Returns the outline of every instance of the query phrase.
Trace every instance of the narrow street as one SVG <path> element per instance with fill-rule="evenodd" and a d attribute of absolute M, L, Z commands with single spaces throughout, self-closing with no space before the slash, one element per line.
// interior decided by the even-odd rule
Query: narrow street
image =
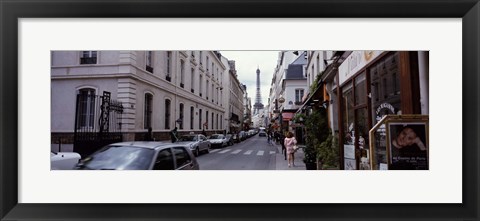
<path fill-rule="evenodd" d="M 231 146 L 221 148 L 211 149 L 210 153 L 206 153 L 199 156 L 197 158 L 201 170 L 263 170 L 304 169 L 301 165 L 303 164 L 301 161 L 303 153 L 296 153 L 296 159 L 297 167 L 288 168 L 284 157 L 281 153 L 281 146 L 276 144 L 269 145 L 266 137 L 260 137 L 256 135 L 246 140 Z"/>

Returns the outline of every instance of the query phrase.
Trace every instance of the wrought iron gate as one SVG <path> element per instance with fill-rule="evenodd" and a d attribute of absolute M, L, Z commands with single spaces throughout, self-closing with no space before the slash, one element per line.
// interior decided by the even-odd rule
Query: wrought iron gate
<path fill-rule="evenodd" d="M 111 99 L 111 93 L 104 91 L 102 96 L 90 94 L 77 94 L 76 103 L 74 143 L 74 151 L 80 154 L 83 158 L 94 152 L 104 146 L 108 144 L 122 141 L 122 120 L 123 107 L 121 103 Z"/>

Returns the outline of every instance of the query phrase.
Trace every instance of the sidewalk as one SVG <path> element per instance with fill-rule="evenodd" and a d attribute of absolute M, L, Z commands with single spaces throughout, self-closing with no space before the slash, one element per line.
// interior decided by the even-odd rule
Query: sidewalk
<path fill-rule="evenodd" d="M 295 152 L 294 157 L 295 157 L 294 162 L 295 166 L 293 166 L 289 168 L 288 166 L 288 162 L 285 158 L 284 154 L 282 154 L 282 146 L 279 144 L 275 144 L 276 148 L 277 148 L 276 159 L 276 170 L 306 170 L 306 167 L 303 161 L 304 155 L 303 149 L 301 148 L 300 148 Z"/>

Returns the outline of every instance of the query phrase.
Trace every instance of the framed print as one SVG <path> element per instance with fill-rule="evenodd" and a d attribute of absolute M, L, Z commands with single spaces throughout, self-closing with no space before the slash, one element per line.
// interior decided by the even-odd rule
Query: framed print
<path fill-rule="evenodd" d="M 479 220 L 478 148 L 479 48 L 480 5 L 478 0 L 455 1 L 451 0 L 379 1 L 340 1 L 320 0 L 295 2 L 283 0 L 250 2 L 224 1 L 106 1 L 71 0 L 59 1 L 19 1 L 1 0 L 1 31 L 0 118 L 1 220 L 239 220 L 271 220 L 275 219 L 302 220 Z M 363 54 L 374 60 L 382 57 L 378 50 L 412 51 L 429 51 L 431 78 L 431 113 L 428 124 L 418 122 L 405 124 L 392 122 L 386 134 L 401 143 L 400 133 L 415 134 L 418 148 L 428 150 L 426 157 L 415 155 L 415 163 L 409 158 L 409 165 L 429 169 L 418 171 L 386 171 L 387 163 L 378 164 L 377 171 L 330 171 L 274 172 L 202 171 L 198 173 L 163 173 L 102 171 L 98 173 L 48 170 L 49 165 L 42 152 L 50 141 L 50 113 L 51 95 L 50 68 L 56 51 L 82 51 L 77 60 L 90 63 L 100 59 L 108 60 L 109 56 L 82 50 L 232 50 L 326 50 L 375 50 Z M 342 149 L 343 167 L 369 169 L 368 160 L 377 156 L 367 149 L 362 155 L 367 161 L 355 162 L 355 146 L 348 146 Z M 93 123 L 88 120 L 90 99 L 86 96 L 82 101 L 85 106 L 78 128 L 89 128 Z M 397 165 L 405 163 L 399 152 L 385 150 L 382 160 Z M 124 52 L 127 57 L 146 61 L 146 72 L 154 72 L 155 53 L 137 57 Z M 407 177 L 416 177 L 424 184 L 400 182 L 396 192 L 389 184 Z M 142 128 L 149 129 L 148 119 L 153 107 L 142 112 Z M 97 85 L 86 83 L 77 89 L 88 96 Z M 441 162 L 448 155 L 458 160 L 448 166 Z M 69 74 L 77 70 L 67 65 L 58 68 Z M 147 91 L 141 96 L 147 100 L 152 99 L 156 92 Z M 407 199 L 404 190 L 422 192 Z M 361 80 L 362 70 L 353 68 L 356 74 L 352 78 Z M 223 117 L 207 113 L 210 120 Z M 202 185 L 200 189 L 190 188 L 194 184 Z M 179 52 L 180 56 L 189 57 L 187 52 Z M 293 118 L 293 113 L 278 116 Z M 168 177 L 168 183 L 158 178 Z M 382 195 L 390 196 L 386 201 Z"/>

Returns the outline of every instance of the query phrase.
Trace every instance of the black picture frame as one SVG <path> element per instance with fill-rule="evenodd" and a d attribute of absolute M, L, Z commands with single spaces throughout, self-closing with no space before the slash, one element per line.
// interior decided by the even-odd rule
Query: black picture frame
<path fill-rule="evenodd" d="M 223 0 L 146 0 L 142 1 L 128 0 L 111 1 L 75 0 L 0 0 L 1 29 L 0 90 L 0 148 L 0 183 L 0 210 L 1 220 L 201 220 L 371 220 L 479 220 L 479 144 L 478 140 L 479 110 L 479 75 L 480 5 L 478 0 L 414 0 L 410 1 L 394 0 L 365 1 L 351 0 L 263 0 L 253 1 Z M 18 203 L 18 92 L 18 18 L 75 18 L 77 17 L 101 18 L 140 17 L 260 17 L 311 18 L 315 17 L 352 18 L 358 17 L 385 18 L 462 18 L 463 62 L 462 88 L 463 128 L 462 140 L 463 146 L 463 204 L 457 204 L 122 204 L 22 204 Z M 444 101 L 450 104 L 459 101 Z"/>

